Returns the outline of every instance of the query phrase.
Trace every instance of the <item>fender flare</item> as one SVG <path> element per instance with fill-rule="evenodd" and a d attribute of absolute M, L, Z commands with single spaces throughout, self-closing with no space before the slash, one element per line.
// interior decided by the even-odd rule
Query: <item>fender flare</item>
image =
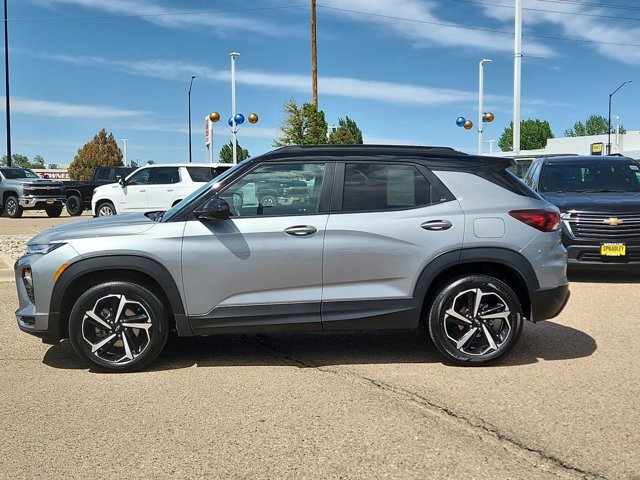
<path fill-rule="evenodd" d="M 60 316 L 65 295 L 71 285 L 78 279 L 84 275 L 95 272 L 103 272 L 111 270 L 127 271 L 141 273 L 153 278 L 162 290 L 171 305 L 179 335 L 191 335 L 191 330 L 188 324 L 184 306 L 178 287 L 168 270 L 156 260 L 140 255 L 109 255 L 105 256 L 85 258 L 73 263 L 61 274 L 52 291 L 49 312 L 52 319 L 58 319 L 59 324 L 62 320 Z"/>

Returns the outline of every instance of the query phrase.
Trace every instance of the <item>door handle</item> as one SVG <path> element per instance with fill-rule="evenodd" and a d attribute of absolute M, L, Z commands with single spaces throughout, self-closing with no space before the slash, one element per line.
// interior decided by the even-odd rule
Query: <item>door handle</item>
<path fill-rule="evenodd" d="M 295 236 L 306 236 L 311 235 L 317 232 L 316 228 L 312 226 L 302 225 L 298 225 L 296 226 L 292 226 L 285 229 L 284 232 L 290 235 Z"/>
<path fill-rule="evenodd" d="M 146 189 L 140 189 L 139 192 L 146 192 Z"/>
<path fill-rule="evenodd" d="M 425 222 L 420 225 L 424 230 L 439 231 L 446 230 L 450 229 L 453 225 L 452 223 L 446 220 L 434 220 Z"/>
<path fill-rule="evenodd" d="M 165 191 L 170 192 L 174 191 L 174 189 L 168 189 Z"/>

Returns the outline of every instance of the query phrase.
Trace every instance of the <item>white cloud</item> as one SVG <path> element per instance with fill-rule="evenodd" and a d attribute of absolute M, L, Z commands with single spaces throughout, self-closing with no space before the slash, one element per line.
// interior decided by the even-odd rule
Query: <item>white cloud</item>
<path fill-rule="evenodd" d="M 119 125 L 120 130 L 131 130 L 173 133 L 188 134 L 188 127 L 185 127 L 183 123 L 173 122 L 159 122 L 152 120 L 148 121 L 125 122 Z M 281 133 L 278 129 L 252 125 L 245 128 L 241 126 L 239 135 L 244 137 L 273 139 Z M 230 137 L 230 131 L 224 125 L 218 124 L 214 127 L 214 136 L 221 136 Z M 192 135 L 198 136 L 200 131 L 200 125 L 202 125 L 202 131 L 204 131 L 204 120 L 195 122 L 196 128 L 192 129 Z"/>
<path fill-rule="evenodd" d="M 437 6 L 443 3 L 430 0 L 425 1 L 415 0 L 322 0 L 322 6 L 330 7 L 323 10 L 357 21 L 376 24 L 387 29 L 398 36 L 412 40 L 417 46 L 426 43 L 455 48 L 465 47 L 485 52 L 513 52 L 513 36 L 481 30 L 481 28 L 488 28 L 485 21 L 480 28 L 478 15 L 472 14 L 481 9 L 471 11 L 467 18 L 471 20 L 463 24 L 449 21 L 437 16 L 435 12 Z M 554 56 L 554 50 L 534 40 L 526 39 L 523 44 L 523 53 L 536 56 Z M 510 31 L 502 27 L 496 29 Z M 512 10 L 510 19 L 514 19 Z M 354 12 L 365 12 L 369 15 Z M 485 13 L 490 8 L 486 6 Z"/>
<path fill-rule="evenodd" d="M 363 99 L 396 104 L 413 105 L 438 105 L 474 101 L 477 97 L 477 92 L 438 88 L 407 84 L 367 80 L 345 77 L 321 77 L 318 80 L 320 94 Z M 199 77 L 215 81 L 230 81 L 229 71 L 221 71 L 198 65 L 162 60 L 123 61 L 106 59 L 102 57 L 74 57 L 63 55 L 40 55 L 41 57 L 56 61 L 61 61 L 80 66 L 97 66 L 133 74 L 166 79 L 182 79 L 191 74 L 195 74 Z M 242 70 L 236 74 L 236 83 L 256 86 L 283 89 L 293 92 L 308 92 L 311 81 L 308 75 L 286 74 Z M 487 96 L 488 99 L 498 99 L 508 101 L 508 97 Z"/>
<path fill-rule="evenodd" d="M 246 14 L 242 17 L 233 15 L 229 13 L 205 13 L 201 11 L 192 11 L 184 9 L 167 8 L 151 0 L 33 0 L 38 4 L 49 7 L 54 7 L 60 5 L 68 5 L 78 8 L 95 9 L 112 15 L 129 16 L 140 16 L 141 20 L 163 27 L 184 29 L 198 27 L 212 29 L 220 34 L 240 31 L 258 33 L 270 35 L 281 35 L 287 30 L 281 25 L 277 25 L 253 18 L 247 18 Z M 213 6 L 205 10 L 217 10 L 213 1 Z"/>
<path fill-rule="evenodd" d="M 632 27 L 622 19 L 607 19 L 597 15 L 611 15 L 611 10 L 596 7 L 592 4 L 585 6 L 577 4 L 561 3 L 536 0 L 523 0 L 523 28 L 527 31 L 531 31 L 531 26 L 554 25 L 560 27 L 562 31 L 562 36 L 592 42 L 640 44 L 640 28 Z M 640 64 L 640 48 L 620 45 L 604 45 L 600 43 L 583 43 L 588 48 L 593 48 L 606 57 L 629 64 L 635 65 Z M 495 0 L 491 3 L 503 5 L 510 8 L 490 6 L 483 7 L 485 15 L 503 22 L 513 22 L 514 13 L 513 0 Z"/>
<path fill-rule="evenodd" d="M 89 118 L 116 118 L 131 117 L 146 114 L 150 112 L 118 109 L 113 107 L 97 105 L 69 104 L 59 102 L 27 99 L 12 96 L 10 108 L 12 113 L 50 117 Z M 0 110 L 5 111 L 5 97 L 0 95 Z"/>

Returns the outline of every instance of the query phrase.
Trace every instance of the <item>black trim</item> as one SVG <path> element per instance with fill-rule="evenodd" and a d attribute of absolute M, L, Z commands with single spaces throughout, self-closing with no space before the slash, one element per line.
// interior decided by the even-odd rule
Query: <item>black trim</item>
<path fill-rule="evenodd" d="M 304 303 L 232 306 L 222 306 L 214 308 L 210 313 L 202 316 L 190 316 L 189 321 L 194 335 L 200 335 L 224 333 L 244 333 L 293 331 L 297 332 L 314 331 L 322 331 L 322 326 L 320 319 L 320 302 L 315 303 Z"/>
<path fill-rule="evenodd" d="M 556 288 L 548 289 L 543 289 L 537 290 L 531 293 L 531 299 L 532 321 L 536 322 L 553 318 L 557 316 L 564 308 L 570 297 L 569 285 L 564 285 Z"/>
<path fill-rule="evenodd" d="M 323 331 L 356 330 L 411 329 L 417 327 L 420 313 L 422 300 L 418 301 L 414 299 L 366 300 L 350 301 L 322 302 L 322 323 Z"/>
<path fill-rule="evenodd" d="M 66 338 L 67 332 L 60 332 L 60 326 L 65 319 L 59 318 L 65 294 L 74 281 L 86 274 L 94 272 L 103 272 L 113 270 L 122 270 L 143 273 L 154 279 L 162 289 L 170 303 L 174 316 L 177 330 L 181 336 L 192 335 L 186 319 L 185 311 L 179 291 L 173 278 L 166 268 L 156 261 L 147 257 L 131 255 L 110 255 L 83 259 L 70 265 L 60 276 L 53 289 L 51 297 L 49 312 L 49 327 L 47 332 L 53 335 L 41 335 L 49 337 Z"/>

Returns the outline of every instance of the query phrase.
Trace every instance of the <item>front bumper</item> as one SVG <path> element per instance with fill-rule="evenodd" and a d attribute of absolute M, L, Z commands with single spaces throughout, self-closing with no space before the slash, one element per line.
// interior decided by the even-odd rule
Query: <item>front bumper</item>
<path fill-rule="evenodd" d="M 600 242 L 596 241 L 580 241 L 564 239 L 568 254 L 567 262 L 569 267 L 573 269 L 582 267 L 585 268 L 610 269 L 628 269 L 632 268 L 637 269 L 640 264 L 640 245 L 637 244 L 637 240 L 630 242 L 626 242 L 622 239 L 614 243 L 624 243 L 626 246 L 626 254 L 619 256 L 604 256 L 600 254 Z"/>
<path fill-rule="evenodd" d="M 32 197 L 27 196 L 18 198 L 19 205 L 24 208 L 30 209 L 51 207 L 58 206 L 63 206 L 65 201 L 65 197 Z"/>
<path fill-rule="evenodd" d="M 555 288 L 547 289 L 541 289 L 534 291 L 531 295 L 531 311 L 530 320 L 536 322 L 553 318 L 560 314 L 564 308 L 570 296 L 569 284 L 559 286 Z"/>

